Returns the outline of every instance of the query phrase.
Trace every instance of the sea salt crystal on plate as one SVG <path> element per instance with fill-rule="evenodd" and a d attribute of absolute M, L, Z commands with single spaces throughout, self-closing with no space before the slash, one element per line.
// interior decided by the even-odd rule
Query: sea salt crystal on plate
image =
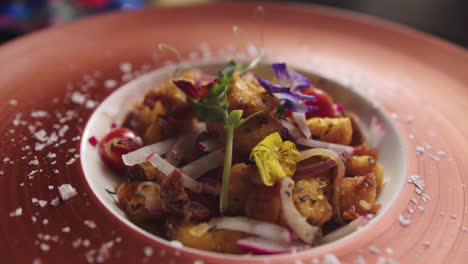
<path fill-rule="evenodd" d="M 416 146 L 415 150 L 416 148 L 416 151 L 417 154 L 422 154 L 424 151 L 424 147 L 422 146 Z"/>
<path fill-rule="evenodd" d="M 71 96 L 71 101 L 76 104 L 83 104 L 86 100 L 86 96 L 79 92 L 75 91 Z"/>
<path fill-rule="evenodd" d="M 74 188 L 69 184 L 62 184 L 62 185 L 58 187 L 60 194 L 61 197 L 64 201 L 76 195 L 77 193 L 75 188 Z"/>
<path fill-rule="evenodd" d="M 337 257 L 335 255 L 331 254 L 326 254 L 328 255 L 325 255 L 323 260 L 322 263 L 323 264 L 341 264 L 341 263 Z"/>
<path fill-rule="evenodd" d="M 106 80 L 104 83 L 105 88 L 109 89 L 114 87 L 117 86 L 117 81 L 109 79 L 110 80 Z"/>
<path fill-rule="evenodd" d="M 94 229 L 96 226 L 95 222 L 94 222 L 91 220 L 85 220 L 84 223 L 85 225 L 92 229 Z"/>
<path fill-rule="evenodd" d="M 39 204 L 41 207 L 45 207 L 46 206 L 48 202 L 44 200 L 39 200 Z"/>
<path fill-rule="evenodd" d="M 132 64 L 128 62 L 123 62 L 125 63 L 121 63 L 120 66 L 120 70 L 124 73 L 126 73 L 131 72 L 132 68 Z"/>
<path fill-rule="evenodd" d="M 9 104 L 14 106 L 18 104 L 18 101 L 15 99 L 11 99 L 10 101 L 9 99 Z"/>
<path fill-rule="evenodd" d="M 76 160 L 75 158 L 72 158 L 65 163 L 66 165 L 70 165 L 74 163 Z"/>
<path fill-rule="evenodd" d="M 144 248 L 144 252 L 145 256 L 148 256 L 149 257 L 153 255 L 153 249 L 150 247 L 148 246 Z"/>
<path fill-rule="evenodd" d="M 399 221 L 402 226 L 408 226 L 411 222 L 411 220 L 409 216 L 405 216 L 401 215 L 399 217 Z"/>
<path fill-rule="evenodd" d="M 54 206 L 58 206 L 60 204 L 60 200 L 59 197 L 54 198 L 53 200 L 51 200 L 50 204 Z"/>
<path fill-rule="evenodd" d="M 67 226 L 68 227 L 63 227 L 62 230 L 62 232 L 67 233 L 69 233 L 71 229 L 71 228 Z"/>
<path fill-rule="evenodd" d="M 18 208 L 14 211 L 10 213 L 10 217 L 21 216 L 22 214 L 22 208 L 20 207 Z"/>

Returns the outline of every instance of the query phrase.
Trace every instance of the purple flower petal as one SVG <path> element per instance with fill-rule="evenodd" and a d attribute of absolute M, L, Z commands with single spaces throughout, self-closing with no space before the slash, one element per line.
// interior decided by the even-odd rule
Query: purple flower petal
<path fill-rule="evenodd" d="M 275 63 L 271 65 L 276 75 L 278 82 L 279 85 L 283 87 L 291 87 L 292 85 L 293 84 L 285 63 Z"/>
<path fill-rule="evenodd" d="M 304 94 L 299 92 L 295 92 L 295 93 L 298 97 L 301 100 L 312 101 L 316 101 L 316 97 L 311 95 Z"/>
<path fill-rule="evenodd" d="M 315 106 L 310 106 L 300 103 L 296 103 L 292 101 L 286 99 L 284 102 L 285 107 L 293 112 L 302 113 L 306 113 L 313 110 L 317 110 L 319 108 Z"/>
<path fill-rule="evenodd" d="M 291 101 L 295 103 L 299 103 L 299 96 L 295 93 L 290 92 L 287 92 L 283 93 L 273 93 L 273 94 L 277 99 L 282 100 L 287 100 Z"/>
<path fill-rule="evenodd" d="M 187 93 L 192 97 L 196 99 L 198 99 L 200 96 L 199 89 L 190 82 L 185 80 L 173 80 L 174 85 L 181 89 Z"/>
<path fill-rule="evenodd" d="M 270 92 L 275 93 L 283 93 L 292 91 L 289 89 L 291 88 L 283 87 L 282 87 L 278 85 L 263 79 L 263 78 L 258 77 L 260 78 L 257 78 L 258 82 L 267 90 Z"/>
<path fill-rule="evenodd" d="M 308 79 L 304 76 L 296 72 L 292 71 L 288 71 L 288 73 L 291 83 L 291 85 L 289 86 L 293 91 L 298 90 L 305 88 L 310 87 L 310 83 Z"/>

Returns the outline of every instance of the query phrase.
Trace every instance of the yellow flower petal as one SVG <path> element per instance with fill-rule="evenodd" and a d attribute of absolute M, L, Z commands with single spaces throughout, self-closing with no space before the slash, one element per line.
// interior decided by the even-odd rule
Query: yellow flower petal
<path fill-rule="evenodd" d="M 300 159 L 300 152 L 296 149 L 295 144 L 289 141 L 283 142 L 278 132 L 276 132 L 269 135 L 252 149 L 250 159 L 255 161 L 260 173 L 263 183 L 268 186 L 272 186 L 277 181 L 287 176 L 292 176 L 296 169 L 296 164 Z"/>

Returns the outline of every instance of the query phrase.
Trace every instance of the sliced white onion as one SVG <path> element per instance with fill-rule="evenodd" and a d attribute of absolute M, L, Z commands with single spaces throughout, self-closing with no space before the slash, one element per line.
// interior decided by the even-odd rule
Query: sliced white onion
<path fill-rule="evenodd" d="M 373 116 L 371 122 L 368 132 L 368 143 L 370 147 L 377 148 L 380 144 L 385 136 L 386 130 L 384 126 L 378 122 L 378 118 L 375 116 Z"/>
<path fill-rule="evenodd" d="M 198 147 L 203 151 L 206 152 L 210 152 L 221 148 L 225 145 L 218 139 L 211 139 L 203 141 L 202 141 L 198 143 Z"/>
<path fill-rule="evenodd" d="M 290 177 L 286 177 L 282 179 L 280 193 L 282 214 L 286 222 L 293 232 L 303 241 L 309 244 L 313 243 L 315 239 L 317 231 L 319 231 L 319 227 L 313 226 L 307 222 L 307 219 L 299 212 L 295 206 L 292 196 L 295 183 Z"/>
<path fill-rule="evenodd" d="M 235 245 L 245 252 L 262 255 L 273 254 L 289 253 L 293 253 L 305 250 L 313 247 L 304 243 L 295 241 L 296 242 L 287 243 L 280 241 L 271 240 L 259 237 L 250 237 L 238 240 Z"/>
<path fill-rule="evenodd" d="M 345 152 L 349 154 L 350 155 L 353 153 L 354 149 L 353 147 L 344 145 L 326 142 L 312 139 L 308 139 L 301 137 L 296 139 L 296 143 L 309 147 L 316 148 L 321 148 L 330 149 L 337 152 Z"/>
<path fill-rule="evenodd" d="M 181 169 L 185 174 L 190 175 L 191 179 L 196 179 L 211 170 L 222 166 L 224 159 L 224 149 L 219 149 L 212 152 L 186 165 Z"/>
<path fill-rule="evenodd" d="M 335 165 L 336 167 L 336 163 L 334 160 L 330 159 L 328 159 L 328 160 L 317 163 L 310 167 L 300 168 L 297 169 L 294 175 L 297 176 L 312 174 L 316 174 L 334 167 Z"/>
<path fill-rule="evenodd" d="M 370 218 L 364 215 L 359 216 L 359 217 L 348 224 L 333 231 L 322 237 L 319 244 L 323 244 L 338 240 L 338 239 L 350 234 L 355 231 L 364 226 L 370 221 Z"/>
<path fill-rule="evenodd" d="M 306 113 L 302 113 L 292 112 L 292 116 L 293 116 L 298 126 L 299 130 L 303 133 L 306 138 L 311 138 L 311 133 L 310 129 L 307 125 Z"/>
<path fill-rule="evenodd" d="M 198 133 L 194 132 L 192 132 L 178 137 L 176 141 L 173 145 L 167 152 L 165 157 L 167 161 L 174 165 L 174 166 L 179 167 L 180 164 L 183 160 L 184 154 L 186 150 L 195 145 L 196 139 L 198 137 Z"/>
<path fill-rule="evenodd" d="M 277 241 L 281 241 L 285 243 L 290 243 L 292 240 L 292 235 L 288 229 L 278 225 L 267 222 L 261 221 L 256 220 L 245 217 L 220 217 L 211 219 L 208 223 L 202 223 L 192 228 L 195 230 L 201 235 L 209 230 L 216 229 L 224 229 L 252 234 L 267 239 Z"/>
<path fill-rule="evenodd" d="M 333 184 L 333 195 L 332 199 L 333 203 L 333 207 L 335 211 L 335 218 L 339 224 L 343 224 L 340 208 L 340 181 L 344 178 L 345 172 L 345 166 L 342 160 L 339 155 L 335 152 L 329 149 L 319 148 L 313 148 L 315 149 L 310 149 L 300 152 L 301 156 L 301 160 L 304 160 L 310 157 L 315 156 L 325 156 L 335 161 L 337 168 L 337 174 L 335 177 Z"/>
<path fill-rule="evenodd" d="M 288 131 L 291 136 L 295 139 L 301 136 L 301 131 L 294 125 L 288 121 L 286 120 L 281 120 L 283 127 L 285 127 Z"/>
<path fill-rule="evenodd" d="M 171 174 L 177 168 L 175 167 L 156 153 L 154 153 L 149 156 L 148 156 L 146 160 L 148 161 L 156 168 L 166 176 Z M 184 180 L 184 186 L 196 192 L 202 192 L 203 190 L 203 185 L 200 183 L 196 181 L 182 172 L 182 176 Z"/>
<path fill-rule="evenodd" d="M 126 154 L 122 155 L 122 157 L 124 164 L 128 166 L 132 166 L 144 162 L 148 156 L 154 153 L 161 155 L 165 154 L 173 145 L 176 141 L 176 138 L 172 138 L 162 141 L 149 145 L 143 147 L 137 150 L 130 152 Z"/>

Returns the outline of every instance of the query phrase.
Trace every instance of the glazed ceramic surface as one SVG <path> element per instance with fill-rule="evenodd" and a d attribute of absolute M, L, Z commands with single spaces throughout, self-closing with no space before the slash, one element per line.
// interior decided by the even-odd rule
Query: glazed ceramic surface
<path fill-rule="evenodd" d="M 101 187 L 112 183 L 112 176 L 107 177 L 87 140 L 89 136 L 101 137 L 111 121 L 118 120 L 124 108 L 139 96 L 120 101 L 124 92 L 144 90 L 163 77 L 175 59 L 171 54 L 160 52 L 156 47 L 159 42 L 169 43 L 179 49 L 185 62 L 204 67 L 210 71 L 222 61 L 238 55 L 237 42 L 232 31 L 233 25 L 237 25 L 257 39 L 260 32 L 259 19 L 252 16 L 256 4 L 224 4 L 172 9 L 150 9 L 132 13 L 118 13 L 86 19 L 69 25 L 33 34 L 0 47 L 0 58 L 5 62 L 0 73 L 1 122 L 0 183 L 0 263 L 128 263 L 220 263 L 310 263 L 315 259 L 320 262 L 337 258 L 343 264 L 363 259 L 370 263 L 381 261 L 397 261 L 401 263 L 464 263 L 468 256 L 466 189 L 468 168 L 466 164 L 468 125 L 463 116 L 468 109 L 468 76 L 463 69 L 468 63 L 468 51 L 437 39 L 409 29 L 373 19 L 330 9 L 291 5 L 265 5 L 264 45 L 269 61 L 284 61 L 311 76 L 322 76 L 333 92 L 343 96 L 345 106 L 360 111 L 366 121 L 374 114 L 382 118 L 391 132 L 382 147 L 384 167 L 390 180 L 380 198 L 385 208 L 366 228 L 347 238 L 297 254 L 259 257 L 212 254 L 182 247 L 176 243 L 166 243 L 132 225 L 112 202 Z M 98 114 L 104 112 L 110 115 L 96 119 Z M 110 98 L 100 105 L 114 91 Z"/>

